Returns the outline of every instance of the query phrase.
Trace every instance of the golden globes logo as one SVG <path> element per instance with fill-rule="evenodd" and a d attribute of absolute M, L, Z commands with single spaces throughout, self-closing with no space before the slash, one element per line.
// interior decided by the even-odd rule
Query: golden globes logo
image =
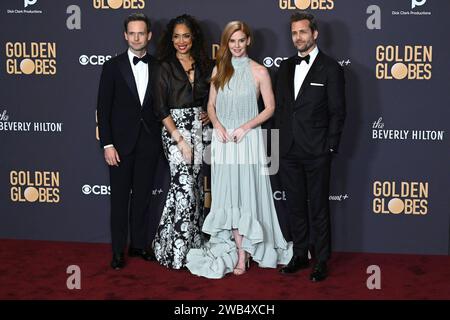
<path fill-rule="evenodd" d="M 59 185 L 60 187 L 60 177 L 59 172 L 39 171 L 32 172 L 30 171 L 16 171 L 14 170 L 10 172 L 10 180 L 11 188 L 10 193 L 11 201 L 16 202 L 29 202 L 52 203 L 58 203 L 60 200 Z"/>
<path fill-rule="evenodd" d="M 384 181 L 375 181 L 373 184 L 373 212 L 379 214 L 402 214 L 425 215 L 428 213 L 428 194 L 429 186 L 428 182 L 406 182 Z"/>
<path fill-rule="evenodd" d="M 145 8 L 145 0 L 93 0 L 93 7 L 97 9 L 141 9 Z"/>
<path fill-rule="evenodd" d="M 283 10 L 308 10 L 306 9 L 315 10 L 332 10 L 334 7 L 334 0 L 279 0 L 279 8 Z"/>
<path fill-rule="evenodd" d="M 28 74 L 45 75 L 56 75 L 56 42 L 33 42 L 29 43 L 23 42 L 7 42 L 5 46 L 6 54 L 6 70 L 8 74 L 23 74 L 30 75 Z"/>
<path fill-rule="evenodd" d="M 392 79 L 401 80 L 405 79 L 410 80 L 427 80 L 431 79 L 432 73 L 432 46 L 416 45 L 407 45 L 403 46 L 391 45 L 386 46 L 382 45 L 376 46 L 376 79 Z"/>

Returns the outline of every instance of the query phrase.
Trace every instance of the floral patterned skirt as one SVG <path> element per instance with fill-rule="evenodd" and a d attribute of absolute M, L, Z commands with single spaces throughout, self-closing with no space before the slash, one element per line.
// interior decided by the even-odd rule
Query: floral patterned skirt
<path fill-rule="evenodd" d="M 203 213 L 204 202 L 203 187 L 203 179 L 201 171 L 204 147 L 202 123 L 199 119 L 201 108 L 197 107 L 187 108 L 171 109 L 171 115 L 178 130 L 193 150 L 193 160 L 191 164 L 186 163 L 177 145 L 167 130 L 163 126 L 162 133 L 163 149 L 169 163 L 171 180 L 170 185 L 161 219 L 153 243 L 154 252 L 158 262 L 169 268 L 179 269 L 184 267 L 186 254 L 192 248 L 199 248 L 203 242 L 203 236 L 201 230 L 204 218 Z"/>

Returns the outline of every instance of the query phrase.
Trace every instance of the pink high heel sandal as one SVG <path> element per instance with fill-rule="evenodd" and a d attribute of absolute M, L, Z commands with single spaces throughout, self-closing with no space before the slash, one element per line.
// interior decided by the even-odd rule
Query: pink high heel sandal
<path fill-rule="evenodd" d="M 239 256 L 239 251 L 244 251 L 245 256 L 244 261 L 245 261 L 244 268 L 236 267 L 233 270 L 233 274 L 236 275 L 242 275 L 246 273 L 250 266 L 250 254 L 245 251 L 241 248 L 238 248 L 238 258 Z M 239 259 L 238 262 L 239 264 Z"/>

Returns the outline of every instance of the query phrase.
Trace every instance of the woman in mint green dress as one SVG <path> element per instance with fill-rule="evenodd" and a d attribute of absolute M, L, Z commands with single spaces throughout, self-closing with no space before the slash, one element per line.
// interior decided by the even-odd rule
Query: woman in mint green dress
<path fill-rule="evenodd" d="M 245 274 L 250 256 L 262 268 L 276 268 L 278 264 L 287 264 L 292 256 L 292 244 L 286 242 L 282 234 L 276 214 L 266 161 L 264 141 L 260 125 L 273 115 L 275 104 L 270 77 L 266 68 L 247 57 L 247 49 L 251 40 L 249 27 L 241 21 L 233 21 L 226 26 L 221 36 L 221 46 L 218 52 L 216 66 L 213 71 L 208 106 L 208 114 L 214 128 L 211 146 L 211 180 L 212 202 L 211 209 L 203 224 L 202 231 L 210 235 L 210 239 L 201 249 L 192 249 L 188 252 L 186 266 L 193 274 L 210 278 L 221 278 L 226 274 L 232 272 L 236 275 Z M 266 108 L 259 114 L 257 101 L 261 93 Z"/>

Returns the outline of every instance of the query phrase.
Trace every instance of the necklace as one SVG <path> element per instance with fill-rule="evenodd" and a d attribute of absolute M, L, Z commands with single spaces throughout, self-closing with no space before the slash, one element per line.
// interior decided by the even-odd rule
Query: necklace
<path fill-rule="evenodd" d="M 193 62 L 192 61 L 191 66 L 187 71 L 184 66 L 185 63 L 189 63 L 193 60 L 192 57 L 186 58 L 188 59 L 183 59 L 177 56 L 178 59 L 183 67 L 183 69 L 187 75 L 189 83 L 190 83 L 192 87 L 194 84 L 194 75 L 191 73 L 195 71 L 195 63 Z"/>
<path fill-rule="evenodd" d="M 194 76 L 192 75 L 191 77 L 191 72 L 194 72 L 195 71 L 195 67 L 194 64 L 192 64 L 190 69 L 186 70 L 185 71 L 188 77 L 189 81 L 191 84 L 192 86 L 194 82 Z"/>

